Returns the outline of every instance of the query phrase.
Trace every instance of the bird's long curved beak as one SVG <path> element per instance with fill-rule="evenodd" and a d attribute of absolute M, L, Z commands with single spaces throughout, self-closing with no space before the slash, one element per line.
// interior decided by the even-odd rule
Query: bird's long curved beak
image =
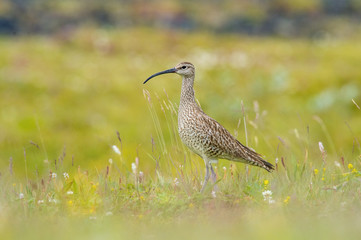
<path fill-rule="evenodd" d="M 176 69 L 174 68 L 172 68 L 170 69 L 156 73 L 152 75 L 143 82 L 143 84 L 144 84 L 150 80 L 151 79 L 159 75 L 170 73 L 175 73 L 176 71 Z"/>

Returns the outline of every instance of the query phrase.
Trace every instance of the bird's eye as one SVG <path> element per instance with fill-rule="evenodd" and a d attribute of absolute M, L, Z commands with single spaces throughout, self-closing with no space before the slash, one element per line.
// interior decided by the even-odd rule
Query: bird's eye
<path fill-rule="evenodd" d="M 184 69 L 188 68 L 185 66 L 180 67 L 183 69 Z"/>

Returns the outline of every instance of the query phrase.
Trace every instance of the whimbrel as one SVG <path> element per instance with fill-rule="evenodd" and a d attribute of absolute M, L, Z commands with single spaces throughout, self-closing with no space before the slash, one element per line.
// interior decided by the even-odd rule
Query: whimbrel
<path fill-rule="evenodd" d="M 262 158 L 260 154 L 247 147 L 242 144 L 233 136 L 219 123 L 204 113 L 200 106 L 196 103 L 193 86 L 195 75 L 195 70 L 194 65 L 188 62 L 181 62 L 173 68 L 163 71 L 154 74 L 145 80 L 144 84 L 154 77 L 163 74 L 172 73 L 176 73 L 182 76 L 182 84 L 180 102 L 178 112 L 178 129 L 179 135 L 183 143 L 204 160 L 206 168 L 206 172 L 201 192 L 204 191 L 211 174 L 212 180 L 215 184 L 216 180 L 216 175 L 212 167 L 212 163 L 218 163 L 218 159 L 225 159 L 233 161 L 240 162 L 260 167 L 270 172 L 274 169 L 273 165 Z"/>

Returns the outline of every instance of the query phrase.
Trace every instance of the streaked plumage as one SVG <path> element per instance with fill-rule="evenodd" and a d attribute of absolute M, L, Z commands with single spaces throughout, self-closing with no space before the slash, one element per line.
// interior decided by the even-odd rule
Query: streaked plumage
<path fill-rule="evenodd" d="M 204 159 L 206 167 L 206 174 L 204 183 L 201 191 L 203 192 L 210 176 L 209 173 L 209 168 L 211 171 L 213 183 L 216 181 L 216 176 L 213 170 L 211 163 L 216 162 L 220 159 L 227 159 L 232 161 L 241 162 L 263 168 L 269 172 L 273 170 L 274 166 L 270 163 L 264 160 L 261 155 L 249 148 L 243 145 L 234 137 L 221 125 L 216 121 L 204 113 L 195 100 L 193 87 L 195 74 L 195 69 L 192 63 L 187 62 L 183 62 L 171 69 L 157 73 L 148 78 L 144 83 L 156 76 L 167 73 L 177 73 L 183 77 L 180 101 L 178 113 L 178 129 L 181 140 L 194 152 Z"/>

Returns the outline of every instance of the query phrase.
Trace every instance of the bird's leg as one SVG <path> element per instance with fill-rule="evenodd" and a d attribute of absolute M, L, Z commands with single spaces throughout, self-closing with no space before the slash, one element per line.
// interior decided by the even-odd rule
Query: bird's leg
<path fill-rule="evenodd" d="M 210 176 L 209 170 L 210 166 L 210 165 L 209 161 L 205 160 L 206 172 L 206 173 L 203 184 L 202 188 L 200 192 L 203 193 L 205 189 Z"/>
<path fill-rule="evenodd" d="M 215 184 L 217 180 L 217 176 L 213 169 L 212 165 L 210 163 L 211 175 L 211 179 L 214 185 L 214 186 L 213 190 L 216 191 L 218 191 L 218 187 L 217 184 Z"/>

